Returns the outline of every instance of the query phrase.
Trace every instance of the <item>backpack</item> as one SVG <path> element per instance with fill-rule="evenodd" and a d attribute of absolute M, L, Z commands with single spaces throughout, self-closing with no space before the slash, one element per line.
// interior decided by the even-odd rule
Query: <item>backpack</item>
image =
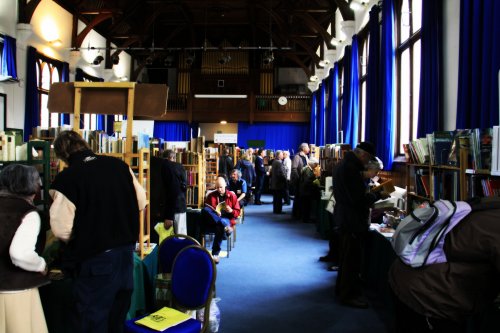
<path fill-rule="evenodd" d="M 461 201 L 454 202 L 446 200 L 438 200 L 427 207 L 417 208 L 401 221 L 394 234 L 392 240 L 392 245 L 396 253 L 404 263 L 413 267 L 420 267 L 432 264 L 447 262 L 446 254 L 444 252 L 444 246 L 445 236 L 465 217 L 471 212 L 472 208 L 468 203 Z"/>

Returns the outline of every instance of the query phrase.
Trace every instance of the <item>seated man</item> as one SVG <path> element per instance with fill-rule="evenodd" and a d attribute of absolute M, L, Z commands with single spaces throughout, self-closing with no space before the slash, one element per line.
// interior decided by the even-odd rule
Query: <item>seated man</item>
<path fill-rule="evenodd" d="M 239 217 L 240 211 L 240 206 L 235 193 L 226 188 L 226 180 L 222 177 L 218 177 L 215 184 L 216 188 L 214 191 L 208 194 L 205 200 L 205 206 L 202 210 L 202 228 L 215 228 L 215 235 L 212 247 L 212 256 L 217 264 L 219 261 L 219 255 L 221 248 L 221 244 L 224 234 L 224 233 L 229 234 L 233 231 L 232 226 L 236 224 L 235 218 Z"/>
<path fill-rule="evenodd" d="M 230 177 L 228 185 L 228 189 L 236 194 L 240 207 L 245 206 L 247 205 L 246 199 L 247 189 L 247 185 L 246 181 L 242 178 L 241 177 L 241 171 L 237 169 L 233 169 L 230 173 Z"/>

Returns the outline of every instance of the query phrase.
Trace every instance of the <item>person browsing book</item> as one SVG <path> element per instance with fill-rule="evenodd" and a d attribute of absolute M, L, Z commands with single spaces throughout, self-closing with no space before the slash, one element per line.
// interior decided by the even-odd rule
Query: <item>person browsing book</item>
<path fill-rule="evenodd" d="M 139 215 L 146 205 L 146 194 L 128 165 L 118 158 L 94 154 L 85 140 L 76 131 L 62 131 L 56 138 L 53 144 L 56 156 L 68 166 L 56 176 L 49 192 L 53 200 L 50 210 L 50 223 L 53 234 L 65 244 L 62 259 L 62 267 L 66 275 L 72 277 L 71 294 L 73 299 L 71 311 L 71 332 L 99 333 L 112 332 L 123 332 L 124 324 L 130 304 L 134 284 L 133 277 L 134 260 L 133 255 L 139 231 Z"/>
<path fill-rule="evenodd" d="M 162 155 L 164 159 L 162 162 L 161 172 L 162 170 L 162 180 L 165 191 L 164 227 L 168 229 L 173 225 L 175 233 L 187 235 L 187 227 L 186 212 L 187 208 L 186 203 L 186 191 L 187 183 L 186 172 L 182 164 L 176 162 L 176 155 L 175 151 L 169 149 L 164 151 Z"/>
<path fill-rule="evenodd" d="M 221 244 L 225 233 L 230 234 L 233 230 L 232 225 L 233 227 L 236 223 L 235 219 L 240 215 L 240 205 L 237 197 L 235 193 L 226 188 L 226 181 L 224 177 L 218 177 L 216 181 L 216 189 L 208 194 L 205 200 L 205 206 L 202 210 L 202 228 L 206 230 L 215 230 L 215 235 L 212 247 L 212 256 L 217 264 L 219 261 L 219 255 L 221 248 Z"/>

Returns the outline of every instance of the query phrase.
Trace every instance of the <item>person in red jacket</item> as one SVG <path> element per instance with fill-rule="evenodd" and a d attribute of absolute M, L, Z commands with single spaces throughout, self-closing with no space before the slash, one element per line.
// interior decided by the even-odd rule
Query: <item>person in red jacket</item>
<path fill-rule="evenodd" d="M 217 264 L 219 261 L 219 255 L 221 248 L 221 243 L 225 233 L 230 234 L 233 230 L 232 225 L 233 227 L 236 223 L 235 219 L 240 215 L 240 206 L 235 193 L 226 189 L 226 180 L 222 177 L 218 177 L 216 181 L 216 190 L 215 190 L 208 194 L 205 200 L 205 206 L 202 210 L 202 228 L 207 229 L 211 229 L 215 228 L 215 235 L 212 247 L 212 256 Z"/>

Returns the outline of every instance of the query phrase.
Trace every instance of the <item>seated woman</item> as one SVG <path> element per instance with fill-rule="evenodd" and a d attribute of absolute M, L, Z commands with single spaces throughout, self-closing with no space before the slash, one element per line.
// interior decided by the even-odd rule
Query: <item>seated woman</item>
<path fill-rule="evenodd" d="M 216 181 L 216 190 L 208 194 L 205 200 L 205 206 L 202 210 L 202 229 L 215 228 L 215 235 L 212 247 L 212 255 L 216 263 L 218 263 L 222 240 L 225 232 L 229 234 L 232 232 L 232 228 L 236 223 L 235 219 L 240 215 L 240 206 L 235 193 L 226 188 L 226 180 L 222 177 L 218 177 Z"/>
<path fill-rule="evenodd" d="M 38 172 L 34 167 L 17 164 L 10 164 L 0 172 L 0 326 L 0 332 L 48 332 L 39 294 L 38 287 L 48 283 L 46 261 L 36 252 L 42 248 L 37 242 L 41 226 L 41 219 L 32 201 L 40 188 L 40 178 Z"/>

